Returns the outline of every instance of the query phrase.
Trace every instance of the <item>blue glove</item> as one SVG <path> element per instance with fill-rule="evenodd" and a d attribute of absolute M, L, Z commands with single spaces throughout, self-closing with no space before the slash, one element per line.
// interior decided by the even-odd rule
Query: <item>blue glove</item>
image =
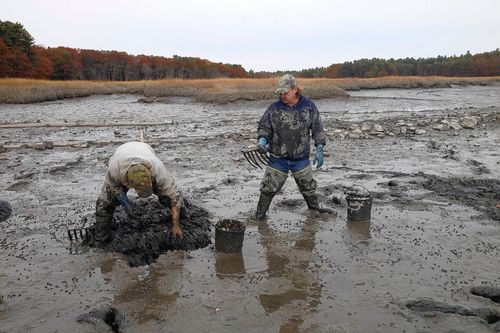
<path fill-rule="evenodd" d="M 137 219 L 138 217 L 138 216 L 134 214 L 131 207 L 127 197 L 125 193 L 121 192 L 123 193 L 118 194 L 117 200 L 118 198 L 118 200 L 124 208 L 129 218 L 133 219 Z"/>
<path fill-rule="evenodd" d="M 313 161 L 313 164 L 316 164 L 316 169 L 320 168 L 323 164 L 324 159 L 323 158 L 323 146 L 324 145 L 320 144 L 316 147 L 316 155 Z"/>
<path fill-rule="evenodd" d="M 261 136 L 259 139 L 257 147 L 258 147 L 259 152 L 264 154 L 268 152 L 267 151 L 269 146 L 267 139 L 265 137 Z"/>

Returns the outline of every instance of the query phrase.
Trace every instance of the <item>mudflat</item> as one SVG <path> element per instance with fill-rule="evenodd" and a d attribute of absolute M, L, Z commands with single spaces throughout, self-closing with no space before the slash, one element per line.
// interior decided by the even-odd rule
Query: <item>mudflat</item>
<path fill-rule="evenodd" d="M 24 105 L 0 105 L 0 199 L 10 202 L 13 215 L 0 225 L 0 331 L 15 332 L 333 332 L 500 332 L 500 212 L 496 205 L 500 200 L 500 87 L 495 85 L 428 89 L 391 89 L 351 91 L 349 98 L 316 100 L 328 138 L 324 168 L 314 171 L 321 203 L 337 211 L 336 215 L 309 212 L 292 178 L 288 179 L 281 193 L 274 198 L 267 221 L 261 222 L 253 220 L 263 170 L 251 167 L 240 151 L 256 144 L 256 123 L 270 101 L 237 102 L 220 105 L 200 103 L 184 97 L 146 104 L 138 102 L 140 95 L 109 95 Z M 173 175 L 186 198 L 208 214 L 211 245 L 192 251 L 168 251 L 146 265 L 132 267 L 121 253 L 90 248 L 68 240 L 67 229 L 92 225 L 96 200 L 102 185 L 108 159 L 120 143 L 138 139 L 140 129 Z M 242 252 L 231 255 L 214 251 L 214 225 L 221 219 L 239 219 L 246 227 Z M 370 222 L 348 222 L 346 192 L 356 184 L 365 187 L 373 198 Z"/>

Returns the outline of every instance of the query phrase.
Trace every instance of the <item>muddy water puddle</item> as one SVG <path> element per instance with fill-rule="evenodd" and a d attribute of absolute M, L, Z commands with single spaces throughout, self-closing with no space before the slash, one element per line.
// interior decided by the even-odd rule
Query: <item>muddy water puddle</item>
<path fill-rule="evenodd" d="M 69 245 L 66 229 L 91 224 L 107 162 L 117 145 L 108 144 L 38 150 L 26 148 L 12 149 L 1 153 L 0 198 L 9 200 L 14 211 L 12 217 L 0 225 L 0 296 L 0 332 L 47 332 L 60 331 L 93 332 L 110 328 L 97 314 L 116 309 L 124 318 L 119 327 L 122 332 L 400 332 L 433 331 L 494 332 L 496 323 L 485 321 L 472 310 L 483 308 L 498 312 L 499 306 L 488 298 L 470 292 L 476 286 L 499 286 L 499 224 L 488 211 L 498 189 L 498 123 L 452 135 L 432 131 L 421 137 L 390 137 L 359 140 L 331 137 L 323 170 L 314 171 L 322 204 L 336 210 L 337 215 L 310 214 L 291 177 L 273 201 L 266 223 L 252 220 L 263 171 L 251 167 L 240 154 L 241 148 L 253 144 L 254 128 L 267 103 L 236 103 L 224 106 L 193 104 L 181 98 L 165 104 L 140 104 L 136 97 L 116 95 L 24 106 L 0 106 L 0 122 L 48 120 L 88 121 L 104 113 L 103 120 L 133 121 L 167 120 L 166 125 L 144 127 L 147 139 L 157 135 L 166 138 L 153 147 L 175 177 L 185 196 L 209 213 L 211 245 L 192 251 L 170 251 L 159 256 L 153 264 L 131 267 L 122 254 Z M 417 91 L 385 92 L 391 96 L 361 96 L 345 101 L 320 100 L 318 106 L 330 118 L 325 127 L 331 132 L 334 118 L 350 119 L 349 111 L 363 110 L 360 100 L 395 116 L 410 110 L 428 113 L 415 107 L 420 98 L 435 102 Z M 43 140 L 134 138 L 140 126 L 117 127 L 2 129 L 1 141 L 33 142 Z M 223 254 L 214 250 L 214 226 L 220 219 L 236 219 L 247 225 L 241 254 Z M 362 184 L 373 194 L 371 223 L 348 223 L 345 191 L 354 184 Z M 442 90 L 435 99 L 454 101 L 457 97 L 454 91 Z M 460 309 L 452 314 L 439 311 L 437 301 Z M 447 112 L 440 103 L 431 112 Z M 415 305 L 427 304 L 427 311 L 420 311 Z M 400 112 L 392 103 L 404 105 Z M 457 151 L 449 158 L 448 148 Z"/>

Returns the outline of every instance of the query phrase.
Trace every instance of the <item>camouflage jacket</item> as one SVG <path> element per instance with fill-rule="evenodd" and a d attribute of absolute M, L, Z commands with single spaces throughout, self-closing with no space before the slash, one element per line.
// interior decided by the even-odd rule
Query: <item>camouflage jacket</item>
<path fill-rule="evenodd" d="M 278 101 L 270 105 L 261 118 L 258 125 L 258 137 L 264 136 L 269 141 L 269 152 L 274 156 L 291 160 L 308 159 L 310 154 L 310 140 L 311 134 L 314 141 L 315 146 L 326 143 L 323 127 L 319 112 L 315 104 L 302 95 L 295 106 L 291 107 L 280 101 Z"/>

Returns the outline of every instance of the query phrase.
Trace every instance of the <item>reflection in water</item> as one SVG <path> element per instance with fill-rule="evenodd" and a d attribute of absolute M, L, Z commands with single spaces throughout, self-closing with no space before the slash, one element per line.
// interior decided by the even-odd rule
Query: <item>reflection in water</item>
<path fill-rule="evenodd" d="M 280 325 L 280 332 L 299 332 L 301 325 L 308 314 L 316 311 L 320 301 L 322 286 L 309 267 L 313 257 L 317 224 L 316 219 L 310 217 L 304 222 L 303 227 L 295 239 L 295 244 L 291 247 L 287 241 L 288 235 L 281 237 L 277 234 L 273 234 L 265 222 L 260 223 L 258 227 L 268 264 L 269 285 L 265 292 L 259 295 L 260 303 L 267 313 L 272 313 L 276 311 L 282 311 L 286 319 Z"/>
<path fill-rule="evenodd" d="M 241 252 L 237 253 L 231 253 L 229 254 L 218 252 L 216 254 L 216 261 L 215 266 L 216 270 L 216 274 L 218 278 L 230 277 L 234 277 L 239 278 L 243 277 L 246 272 L 243 257 Z"/>
<path fill-rule="evenodd" d="M 164 260 L 159 260 L 156 264 L 145 267 L 145 269 L 130 280 L 131 275 L 129 267 L 117 267 L 120 261 L 114 261 L 114 266 L 109 262 L 104 261 L 101 266 L 101 271 L 105 279 L 113 283 L 117 291 L 115 294 L 115 302 L 126 309 L 127 314 L 132 315 L 137 319 L 138 324 L 143 324 L 151 320 L 162 320 L 166 317 L 166 313 L 174 304 L 179 297 L 182 284 L 182 275 L 184 267 L 184 260 L 182 251 L 174 252 Z"/>
<path fill-rule="evenodd" d="M 342 238 L 345 244 L 347 249 L 349 249 L 349 253 L 352 258 L 359 258 L 355 260 L 357 260 L 361 257 L 365 258 L 369 254 L 370 250 L 371 230 L 371 225 L 370 221 L 347 221 L 346 226 L 342 233 Z"/>
<path fill-rule="evenodd" d="M 347 232 L 350 236 L 355 242 L 365 242 L 368 244 L 371 237 L 370 225 L 370 221 L 360 221 L 356 222 L 347 222 L 346 226 L 347 228 Z"/>

